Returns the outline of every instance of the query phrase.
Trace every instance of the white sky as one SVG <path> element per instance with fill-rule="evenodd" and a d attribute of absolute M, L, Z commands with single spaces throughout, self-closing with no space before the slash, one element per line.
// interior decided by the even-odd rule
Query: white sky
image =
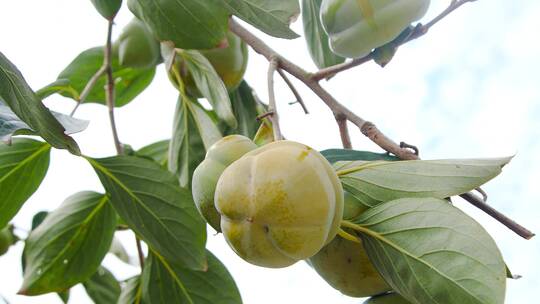
<path fill-rule="evenodd" d="M 361 116 L 374 122 L 392 138 L 421 146 L 423 158 L 485 157 L 518 154 L 500 177 L 486 185 L 492 205 L 534 231 L 539 232 L 540 164 L 537 159 L 540 154 L 540 58 L 540 42 L 538 38 L 540 1 L 526 1 L 485 0 L 469 4 L 436 27 L 429 35 L 402 48 L 394 61 L 385 70 L 371 64 L 341 74 L 325 85 L 337 98 Z M 81 51 L 103 43 L 107 24 L 94 12 L 89 0 L 28 0 L 4 1 L 0 3 L 0 50 L 17 65 L 33 88 L 37 89 L 53 81 L 61 70 Z M 349 298 L 332 289 L 303 262 L 285 269 L 273 270 L 256 267 L 243 262 L 228 248 L 220 235 L 214 237 L 210 232 L 208 246 L 227 266 L 236 279 L 245 303 L 361 303 L 362 300 Z M 154 82 L 136 101 L 116 112 L 121 140 L 136 148 L 169 137 L 176 95 L 161 66 Z M 87 163 L 62 151 L 53 151 L 49 172 L 42 186 L 25 205 L 14 221 L 17 226 L 29 228 L 32 215 L 41 210 L 52 210 L 71 194 L 83 190 L 103 191 L 99 181 Z M 459 206 L 479 220 L 495 238 L 513 272 L 523 275 L 523 279 L 508 284 L 507 303 L 530 303 L 540 284 L 540 245 L 538 239 L 524 241 L 502 226 L 465 203 L 457 202 Z M 340 146 L 337 129 L 330 113 L 314 95 L 298 84 L 312 114 L 304 116 L 298 105 L 287 105 L 293 98 L 282 83 L 278 83 L 278 97 L 283 131 L 287 137 L 321 149 Z M 84 105 L 76 116 L 91 120 L 90 127 L 76 138 L 84 153 L 93 156 L 113 156 L 114 151 L 105 107 L 97 105 Z M 6 256 L 0 258 L 0 293 L 12 303 L 60 303 L 55 294 L 32 298 L 14 295 L 21 284 L 20 255 L 23 247 L 19 244 Z M 292 41 L 268 39 L 273 47 L 304 67 L 314 70 L 303 39 Z M 266 98 L 264 74 L 267 68 L 267 61 L 253 53 L 246 78 L 256 89 L 261 98 Z M 112 257 L 107 257 L 105 263 L 122 280 L 136 273 L 138 269 L 121 263 Z M 56 96 L 45 101 L 48 106 L 58 111 L 69 112 L 74 104 L 71 100 Z M 355 149 L 378 149 L 355 129 L 351 129 Z M 79 285 L 72 290 L 72 303 L 90 303 Z M 115 37 L 131 17 L 125 6 L 117 21 Z M 126 247 L 134 254 L 133 235 L 123 234 L 122 239 Z M 449 1 L 433 1 L 430 16 L 441 10 Z M 297 22 L 293 28 L 301 33 L 301 23 Z"/>

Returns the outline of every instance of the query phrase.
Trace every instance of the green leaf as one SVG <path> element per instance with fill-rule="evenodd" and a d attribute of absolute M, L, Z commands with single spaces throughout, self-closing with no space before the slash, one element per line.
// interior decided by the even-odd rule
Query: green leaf
<path fill-rule="evenodd" d="M 52 292 L 60 292 L 68 289 L 78 283 L 85 281 L 96 271 L 109 248 L 114 234 L 116 223 L 116 215 L 110 204 L 107 196 L 93 192 L 80 192 L 68 198 L 57 210 L 48 215 L 45 219 L 27 238 L 25 251 L 26 267 L 23 284 L 19 293 L 25 295 L 37 295 Z"/>
<path fill-rule="evenodd" d="M 162 0 L 158 1 L 150 0 L 128 0 L 128 6 L 135 16 L 144 21 L 154 34 L 161 41 L 172 41 L 176 48 L 189 49 L 211 49 L 217 47 L 224 41 L 228 26 L 228 13 L 219 2 L 222 0 L 184 0 L 180 1 L 174 0 Z"/>
<path fill-rule="evenodd" d="M 142 297 L 142 289 L 140 283 L 140 276 L 136 276 L 128 280 L 124 285 L 121 292 L 120 297 L 117 304 L 143 304 Z"/>
<path fill-rule="evenodd" d="M 69 289 L 61 292 L 59 292 L 57 294 L 59 298 L 60 298 L 63 303 L 67 304 L 69 302 L 70 296 L 70 291 Z"/>
<path fill-rule="evenodd" d="M 193 172 L 200 162 L 204 160 L 206 149 L 222 137 L 217 127 L 199 106 L 188 99 L 179 98 L 176 109 L 173 128 L 173 133 L 170 145 L 168 167 L 170 172 L 174 173 L 179 178 L 180 186 L 188 188 L 190 183 Z"/>
<path fill-rule="evenodd" d="M 233 14 L 254 26 L 269 35 L 280 38 L 291 39 L 297 38 L 300 36 L 289 28 L 290 24 L 297 18 L 300 13 L 300 8 L 298 0 L 275 0 L 271 1 L 265 0 L 223 0 L 223 5 Z"/>
<path fill-rule="evenodd" d="M 39 98 L 44 99 L 53 95 L 60 92 L 65 91 L 64 93 L 72 95 L 71 96 L 71 98 L 76 99 L 78 98 L 79 94 L 75 89 L 70 86 L 70 81 L 67 79 L 57 79 L 57 80 L 50 84 L 37 91 L 36 94 Z"/>
<path fill-rule="evenodd" d="M 40 91 L 49 93 L 54 89 L 63 96 L 77 100 L 89 81 L 102 66 L 104 56 L 103 47 L 96 47 L 87 50 L 78 55 L 59 75 L 57 81 Z M 115 107 L 122 107 L 130 102 L 149 86 L 153 79 L 155 74 L 155 68 L 145 69 L 137 69 L 126 67 L 120 65 L 117 52 L 114 52 L 112 64 L 113 74 L 115 81 Z M 106 101 L 105 91 L 106 77 L 104 74 L 99 79 L 94 87 L 90 92 L 85 102 L 97 103 L 105 105 Z"/>
<path fill-rule="evenodd" d="M 122 0 L 91 0 L 97 11 L 105 18 L 109 20 L 115 19 L 114 18 L 120 9 L 122 4 Z"/>
<path fill-rule="evenodd" d="M 322 0 L 302 0 L 302 12 L 304 31 L 306 40 L 311 57 L 318 68 L 321 69 L 344 62 L 345 58 L 339 56 L 333 53 L 329 45 L 329 39 L 322 25 L 320 17 L 320 9 Z"/>
<path fill-rule="evenodd" d="M 206 254 L 208 258 L 208 269 L 206 272 L 190 270 L 170 263 L 158 255 L 150 254 L 146 261 L 142 276 L 142 291 L 144 302 L 151 303 L 171 304 L 175 303 L 182 304 L 186 303 L 207 304 L 238 304 L 242 303 L 241 296 L 233 279 L 225 267 L 211 252 L 207 251 Z"/>
<path fill-rule="evenodd" d="M 164 140 L 149 145 L 142 148 L 138 150 L 135 154 L 140 157 L 151 159 L 159 164 L 163 167 L 167 167 L 168 162 L 169 140 Z"/>
<path fill-rule="evenodd" d="M 220 77 L 206 57 L 197 51 L 189 51 L 183 50 L 178 53 L 183 59 L 197 87 L 201 93 L 209 102 L 220 119 L 226 122 L 231 128 L 236 128 L 237 122 L 233 112 L 227 89 Z"/>
<path fill-rule="evenodd" d="M 206 239 L 205 223 L 199 214 L 193 202 L 190 192 L 178 186 L 177 179 L 171 174 L 152 161 L 132 156 L 118 156 L 109 158 L 97 159 L 87 158 L 99 177 L 104 187 L 111 196 L 111 202 L 118 213 L 131 229 L 154 250 L 169 260 L 194 269 L 206 269 L 204 250 Z"/>
<path fill-rule="evenodd" d="M 364 302 L 363 304 L 409 304 L 411 303 L 403 298 L 403 297 L 396 293 L 387 293 L 389 294 L 385 294 L 373 297 Z"/>
<path fill-rule="evenodd" d="M 337 163 L 339 175 L 345 190 L 349 192 L 367 206 L 372 207 L 381 203 L 400 198 L 409 197 L 433 197 L 441 199 L 468 192 L 482 185 L 500 174 L 504 167 L 512 158 L 498 158 L 496 159 L 479 159 L 411 161 L 388 162 L 384 161 L 372 162 L 349 162 Z"/>
<path fill-rule="evenodd" d="M 264 119 L 263 118 L 262 123 L 253 140 L 255 144 L 259 146 L 263 146 L 274 141 L 274 136 L 272 124 L 269 119 Z"/>
<path fill-rule="evenodd" d="M 500 304 L 504 302 L 506 275 L 506 267 L 500 252 L 490 235 L 475 221 L 467 215 L 444 200 L 432 198 L 409 198 L 392 201 L 370 209 L 356 220 L 356 229 L 360 234 L 369 258 L 388 284 L 410 302 L 420 304 L 454 303 L 473 304 Z"/>
<path fill-rule="evenodd" d="M 253 138 L 262 124 L 257 119 L 257 117 L 265 112 L 265 106 L 255 98 L 253 90 L 246 81 L 242 81 L 239 87 L 229 94 L 234 114 L 238 122 L 237 128 L 231 128 L 227 126 L 222 126 L 223 134 L 228 135 L 238 134 L 243 135 L 249 138 Z"/>
<path fill-rule="evenodd" d="M 364 151 L 360 151 L 344 149 L 328 149 L 320 152 L 329 162 L 333 164 L 339 161 L 374 161 L 378 160 L 393 161 L 398 161 L 400 158 L 384 153 L 376 153 Z"/>
<path fill-rule="evenodd" d="M 49 213 L 50 212 L 44 211 L 40 211 L 33 216 L 31 226 L 31 231 L 35 230 L 38 226 L 42 223 Z M 26 246 L 25 246 L 22 253 L 21 258 L 21 262 L 23 275 L 26 269 L 26 260 L 25 258 Z"/>
<path fill-rule="evenodd" d="M 51 146 L 46 143 L 29 139 L 14 139 L 11 146 L 0 143 L 0 227 L 5 227 L 8 223 L 17 213 L 30 196 L 37 190 L 46 174 L 49 166 L 50 154 Z"/>
<path fill-rule="evenodd" d="M 119 283 L 112 273 L 104 267 L 100 266 L 96 272 L 89 279 L 83 283 L 84 288 L 89 296 L 95 303 L 104 304 L 117 304 L 121 292 L 121 288 Z"/>
<path fill-rule="evenodd" d="M 0 98 L 0 141 L 8 144 L 11 142 L 12 136 L 19 135 L 37 135 L 37 132 L 33 131 L 28 125 L 17 117 L 10 108 L 6 106 Z M 89 123 L 88 121 L 76 119 L 67 115 L 51 111 L 52 114 L 65 129 L 65 134 L 72 134 L 81 132 L 85 130 Z"/>
<path fill-rule="evenodd" d="M 506 267 L 506 276 L 508 279 L 512 279 L 517 280 L 521 278 L 523 276 L 519 275 L 514 275 L 508 266 L 507 264 Z"/>
<path fill-rule="evenodd" d="M 40 136 L 53 146 L 60 149 L 68 149 L 72 154 L 80 155 L 80 151 L 76 142 L 69 136 L 65 134 L 65 130 L 62 126 L 32 90 L 18 69 L 0 52 L 0 97 L 14 113 L 32 129 L 39 133 Z"/>
<path fill-rule="evenodd" d="M 32 219 L 31 230 L 35 230 L 45 219 L 48 216 L 49 212 L 45 211 L 40 211 L 34 215 Z"/>

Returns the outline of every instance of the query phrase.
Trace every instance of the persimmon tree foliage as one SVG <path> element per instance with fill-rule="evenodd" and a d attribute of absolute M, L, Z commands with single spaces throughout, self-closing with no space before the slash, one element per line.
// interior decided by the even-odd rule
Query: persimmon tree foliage
<path fill-rule="evenodd" d="M 29 296 L 56 293 L 67 302 L 70 288 L 81 283 L 94 303 L 242 303 L 241 294 L 225 265 L 205 248 L 208 224 L 223 235 L 233 251 L 248 263 L 278 269 L 304 260 L 332 287 L 351 297 L 372 297 L 364 303 L 411 303 L 504 304 L 506 281 L 512 277 L 493 238 L 472 218 L 452 205 L 452 197 L 459 195 L 526 239 L 535 235 L 487 205 L 481 186 L 499 175 L 512 158 L 480 159 L 420 160 L 418 148 L 404 143 L 396 144 L 371 123 L 346 108 L 320 84 L 336 74 L 373 60 L 384 68 L 403 44 L 421 37 L 453 11 L 474 0 L 454 0 L 433 20 L 421 21 L 430 6 L 430 0 L 160 0 L 127 0 L 127 7 L 135 16 L 113 42 L 114 18 L 122 7 L 122 0 L 90 0 L 109 26 L 104 45 L 83 50 L 46 88 L 32 90 L 14 64 L 0 52 L 0 192 L 0 254 L 4 255 L 15 242 L 25 242 L 22 263 L 24 278 L 19 294 Z M 153 143 L 137 150 L 120 141 L 113 115 L 149 87 L 159 64 L 164 64 L 178 97 L 170 140 Z M 274 81 L 275 73 L 282 77 L 305 111 L 306 107 L 289 77 L 294 77 L 313 91 L 335 116 L 343 148 L 317 151 L 304 144 L 285 140 L 280 127 Z M 24 235 L 9 223 L 37 189 L 48 171 L 50 149 L 65 149 L 90 163 L 103 186 L 104 192 L 80 191 L 67 198 L 57 210 L 35 214 L 30 232 Z M 92 151 L 81 151 L 71 134 L 84 131 L 89 122 L 75 118 L 78 106 L 91 102 L 107 106 L 117 155 L 99 159 L 91 157 Z M 243 21 L 273 37 L 295 40 L 301 36 L 288 27 L 301 15 L 309 53 L 319 70 L 311 73 L 287 59 L 242 25 Z M 125 252 L 114 235 L 121 229 L 135 233 L 141 274 L 121 283 L 100 263 L 108 252 L 125 258 Z M 268 102 L 261 102 L 244 77 L 250 48 L 268 59 Z M 387 153 L 352 150 L 348 125 L 354 125 L 369 139 Z M 71 114 L 51 112 L 42 101 L 54 93 L 76 101 Z"/>

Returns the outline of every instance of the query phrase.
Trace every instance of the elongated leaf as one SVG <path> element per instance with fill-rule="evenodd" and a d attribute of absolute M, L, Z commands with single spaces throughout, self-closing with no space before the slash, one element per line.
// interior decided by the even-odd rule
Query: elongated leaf
<path fill-rule="evenodd" d="M 208 258 L 208 269 L 206 272 L 196 271 L 177 266 L 156 255 L 152 254 L 147 258 L 142 276 L 142 292 L 144 301 L 148 303 L 165 304 L 172 304 L 176 303 L 181 304 L 187 303 L 200 304 L 238 304 L 242 303 L 241 296 L 233 279 L 225 267 L 211 252 L 207 251 L 206 254 Z"/>
<path fill-rule="evenodd" d="M 31 226 L 31 231 L 35 230 L 45 219 L 49 213 L 50 212 L 44 211 L 40 211 L 33 216 Z M 70 289 L 69 289 L 57 293 L 58 297 L 61 299 L 63 303 L 67 303 L 69 301 L 70 295 Z M 27 247 L 26 244 L 21 255 L 21 263 L 23 275 L 24 275 L 26 268 L 26 253 Z"/>
<path fill-rule="evenodd" d="M 238 134 L 243 135 L 249 138 L 253 138 L 257 132 L 262 123 L 257 120 L 258 116 L 266 112 L 265 106 L 255 98 L 253 90 L 246 81 L 242 81 L 239 87 L 234 91 L 229 94 L 234 114 L 238 122 L 237 128 L 233 128 L 226 126 L 222 126 L 223 134 L 228 135 Z"/>
<path fill-rule="evenodd" d="M 63 96 L 77 100 L 89 81 L 102 66 L 104 56 L 103 47 L 94 47 L 83 52 L 74 59 L 58 76 L 58 80 L 45 88 L 39 90 L 45 94 L 51 94 L 54 90 Z M 113 76 L 115 80 L 115 107 L 122 107 L 130 102 L 149 86 L 153 79 L 155 74 L 155 68 L 145 69 L 137 69 L 126 67 L 120 65 L 117 52 L 114 52 L 112 64 Z M 94 87 L 90 92 L 85 102 L 97 103 L 105 105 L 106 101 L 105 91 L 106 77 L 104 74 L 99 79 Z"/>
<path fill-rule="evenodd" d="M 274 0 L 270 1 L 266 0 L 223 0 L 223 4 L 228 9 L 230 13 L 235 15 L 269 35 L 280 38 L 291 39 L 300 37 L 288 27 L 298 16 L 300 12 L 300 8 L 298 0 Z"/>
<path fill-rule="evenodd" d="M 117 304 L 143 304 L 142 295 L 142 289 L 140 283 L 140 276 L 136 276 L 128 280 L 124 285 L 121 292 L 120 297 Z"/>
<path fill-rule="evenodd" d="M 167 167 L 168 162 L 169 140 L 164 140 L 149 145 L 142 148 L 137 151 L 136 155 L 140 157 L 148 158 L 155 161 L 163 167 Z"/>
<path fill-rule="evenodd" d="M 388 294 L 381 295 L 379 296 L 373 297 L 364 302 L 363 304 L 409 304 L 411 303 L 403 298 L 403 297 L 396 293 L 390 293 Z"/>
<path fill-rule="evenodd" d="M 27 200 L 38 188 L 47 172 L 49 164 L 51 146 L 46 143 L 29 139 L 14 139 L 11 146 L 0 143 L 0 227 L 5 227 L 10 220 L 15 216 L 22 206 Z"/>
<path fill-rule="evenodd" d="M 94 192 L 80 192 L 68 198 L 60 207 L 45 218 L 44 222 L 31 232 L 26 242 L 25 256 L 26 262 L 26 268 L 23 284 L 19 293 L 26 295 L 36 295 L 51 292 L 60 292 L 88 279 L 96 271 L 110 246 L 116 225 L 116 215 L 109 203 L 108 197 Z"/>
<path fill-rule="evenodd" d="M 213 144 L 218 137 L 214 136 L 203 138 L 199 126 L 207 128 L 204 134 L 220 134 L 216 126 L 211 124 L 201 125 L 195 118 L 191 109 L 197 105 L 193 104 L 190 100 L 180 98 L 177 104 L 173 127 L 173 133 L 170 144 L 169 150 L 168 165 L 169 171 L 173 173 L 178 177 L 181 187 L 189 188 L 193 172 L 198 165 L 205 157 L 206 148 Z M 211 128 L 215 128 L 214 132 Z"/>
<path fill-rule="evenodd" d="M 117 304 L 118 300 L 120 296 L 121 290 L 120 284 L 111 272 L 105 268 L 101 266 L 88 280 L 83 283 L 84 288 L 89 296 L 95 303 L 104 304 Z"/>
<path fill-rule="evenodd" d="M 39 98 L 44 99 L 53 95 L 60 92 L 67 94 L 69 94 L 71 98 L 75 99 L 79 99 L 79 93 L 72 87 L 70 85 L 71 82 L 67 79 L 58 79 L 50 84 L 42 88 L 35 93 Z"/>
<path fill-rule="evenodd" d="M 53 146 L 60 149 L 68 149 L 72 154 L 80 155 L 80 151 L 76 142 L 69 136 L 65 134 L 65 130 L 62 126 L 32 90 L 18 69 L 0 52 L 0 97 L 14 113 L 32 129 L 39 133 L 40 136 Z"/>
<path fill-rule="evenodd" d="M 197 87 L 201 93 L 208 101 L 212 106 L 218 117 L 227 123 L 231 128 L 236 128 L 237 122 L 233 112 L 231 102 L 226 88 L 223 82 L 209 61 L 199 51 L 181 51 L 180 54 L 184 60 L 187 68 L 190 72 Z"/>
<path fill-rule="evenodd" d="M 328 149 L 320 152 L 329 162 L 333 164 L 339 161 L 374 161 L 378 160 L 393 161 L 398 161 L 400 158 L 383 153 L 376 153 L 365 151 L 360 151 L 344 149 Z"/>
<path fill-rule="evenodd" d="M 24 122 L 17 117 L 10 108 L 6 106 L 0 98 L 0 141 L 10 144 L 12 136 L 20 134 L 31 135 L 38 135 L 38 133 L 34 131 Z M 66 115 L 52 111 L 51 112 L 53 115 L 64 128 L 66 134 L 72 134 L 84 131 L 87 127 L 89 123 L 88 121 L 76 119 Z"/>
<path fill-rule="evenodd" d="M 467 215 L 444 200 L 432 198 L 411 198 L 397 200 L 380 205 L 367 211 L 355 222 L 360 225 L 358 230 L 370 259 L 389 285 L 409 301 L 416 304 L 454 303 L 473 304 L 500 304 L 504 302 L 506 276 L 506 267 L 500 252 L 492 238 L 479 224 Z"/>
<path fill-rule="evenodd" d="M 86 158 L 94 168 L 104 187 L 111 196 L 111 203 L 128 226 L 154 250 L 169 260 L 194 269 L 204 269 L 206 265 L 204 250 L 206 239 L 205 223 L 200 216 L 193 202 L 190 192 L 178 186 L 176 178 L 153 161 L 131 156 L 119 156 L 103 159 Z"/>
<path fill-rule="evenodd" d="M 42 223 L 49 213 L 50 212 L 44 211 L 40 211 L 33 216 L 32 221 L 31 227 L 31 231 L 35 230 L 38 226 Z M 25 255 L 26 249 L 26 245 L 23 250 L 23 252 L 21 256 L 21 264 L 23 273 L 23 275 L 26 269 L 26 258 L 25 260 L 26 253 Z"/>
<path fill-rule="evenodd" d="M 326 33 L 323 28 L 320 17 L 320 9 L 322 0 L 302 0 L 302 12 L 304 31 L 306 40 L 311 57 L 318 68 L 321 69 L 344 62 L 345 58 L 339 56 L 333 53 L 329 45 L 328 35 Z"/>
<path fill-rule="evenodd" d="M 184 0 L 180 1 L 174 0 L 162 0 L 158 1 L 150 0 L 128 0 L 128 6 L 135 16 L 144 21 L 160 41 L 172 41 L 177 48 L 188 49 L 209 49 L 217 47 L 225 38 L 228 26 L 228 13 L 222 6 L 219 0 Z"/>
<path fill-rule="evenodd" d="M 386 202 L 395 199 L 407 197 L 427 197 L 444 198 L 465 193 L 482 185 L 500 174 L 503 167 L 512 159 L 510 158 L 492 159 L 435 160 L 425 161 L 373 162 L 343 162 L 338 171 L 344 188 L 352 194 L 368 207 L 372 207 L 382 202 Z"/>
<path fill-rule="evenodd" d="M 122 4 L 122 0 L 91 0 L 97 11 L 105 18 L 109 20 L 115 19 L 114 18 L 120 9 Z"/>

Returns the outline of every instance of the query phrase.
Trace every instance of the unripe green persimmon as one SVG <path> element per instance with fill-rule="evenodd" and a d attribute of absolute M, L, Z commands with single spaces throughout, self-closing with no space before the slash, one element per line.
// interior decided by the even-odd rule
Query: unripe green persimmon
<path fill-rule="evenodd" d="M 344 294 L 353 297 L 366 297 L 376 295 L 392 289 L 386 283 L 371 263 L 362 244 L 350 241 L 337 236 L 331 243 L 326 246 L 318 253 L 307 261 L 327 283 Z"/>
<path fill-rule="evenodd" d="M 7 227 L 3 228 L 5 229 L 0 230 L 0 256 L 4 255 L 8 250 L 11 245 L 15 242 L 12 231 Z"/>
<path fill-rule="evenodd" d="M 216 208 L 221 215 L 221 228 L 228 243 L 239 256 L 248 262 L 264 267 L 279 268 L 288 266 L 314 255 L 334 238 L 339 228 L 343 213 L 343 192 L 341 184 L 333 168 L 320 153 L 305 145 L 290 141 L 278 141 L 266 145 L 248 153 L 225 169 L 218 182 L 215 195 Z"/>
<path fill-rule="evenodd" d="M 124 29 L 117 42 L 119 59 L 122 66 L 143 69 L 151 68 L 157 65 L 160 60 L 160 44 L 158 40 L 156 40 L 150 31 L 143 22 L 136 18 L 133 18 L 129 24 Z"/>
<path fill-rule="evenodd" d="M 256 144 L 248 138 L 240 135 L 231 135 L 223 138 L 210 147 L 206 154 L 205 160 L 201 162 L 194 172 L 192 182 L 192 192 L 194 200 L 199 211 L 206 220 L 216 231 L 221 232 L 220 223 L 221 219 L 219 214 L 215 208 L 214 202 L 214 198 L 217 182 L 224 170 L 232 163 L 247 153 L 257 148 Z"/>
<path fill-rule="evenodd" d="M 248 62 L 248 52 L 247 45 L 239 37 L 230 32 L 227 35 L 228 46 L 209 50 L 199 50 L 199 52 L 207 58 L 223 82 L 228 91 L 232 91 L 238 87 L 244 76 Z M 202 97 L 190 73 L 187 69 L 181 56 L 176 55 L 174 62 L 174 68 L 178 70 L 185 86 L 186 92 L 195 97 Z M 175 86 L 179 87 L 175 76 L 171 71 L 169 77 Z"/>
<path fill-rule="evenodd" d="M 423 17 L 429 8 L 430 0 L 323 0 L 320 13 L 323 26 L 328 35 L 332 50 L 337 54 L 345 57 L 354 58 L 362 57 L 368 54 L 375 48 L 382 46 L 394 39 L 413 22 Z"/>

